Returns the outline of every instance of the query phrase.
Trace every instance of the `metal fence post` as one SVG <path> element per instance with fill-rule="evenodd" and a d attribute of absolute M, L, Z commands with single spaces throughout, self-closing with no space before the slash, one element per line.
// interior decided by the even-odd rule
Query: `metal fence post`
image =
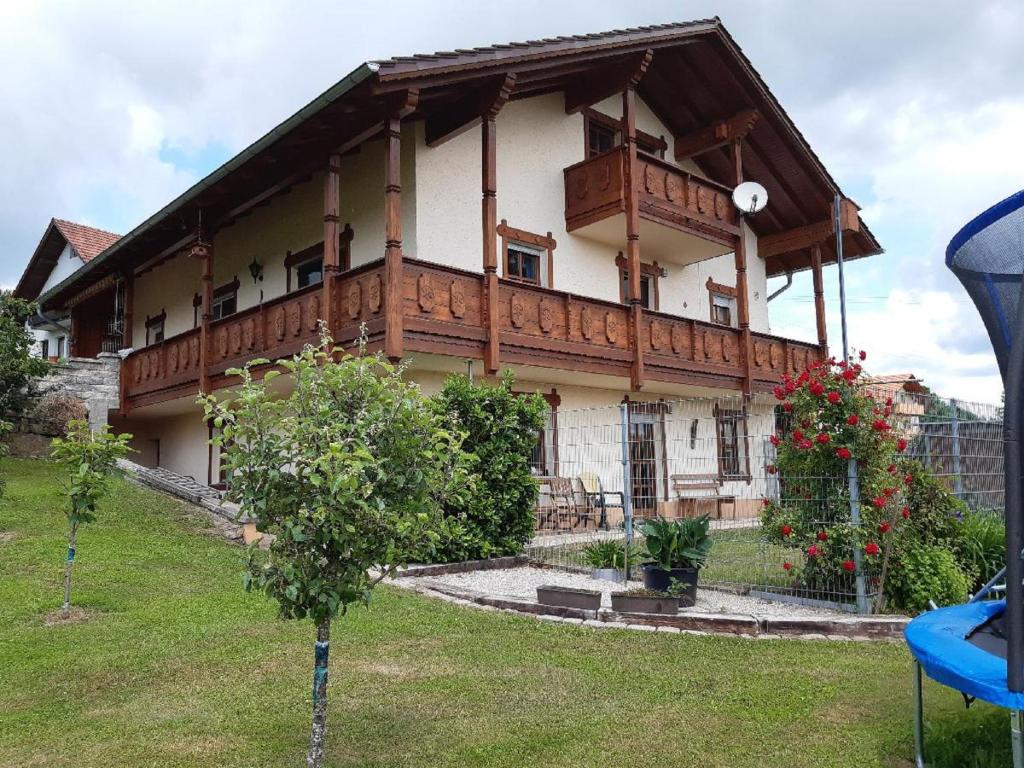
<path fill-rule="evenodd" d="M 962 479 L 961 474 L 961 457 L 959 435 L 958 405 L 956 399 L 950 399 L 950 405 L 952 410 L 951 425 L 954 483 L 954 492 L 958 499 L 962 499 L 963 495 Z"/>
<path fill-rule="evenodd" d="M 858 467 L 855 459 L 849 459 L 848 464 L 848 478 L 850 501 L 851 524 L 859 529 L 861 525 L 860 508 Z M 859 546 L 855 545 L 853 555 L 853 559 L 855 567 L 855 583 L 857 612 L 863 614 L 868 613 L 868 605 L 862 563 L 862 554 Z"/>
<path fill-rule="evenodd" d="M 621 438 L 623 481 L 623 512 L 625 536 L 626 556 L 625 578 L 627 582 L 630 578 L 631 565 L 628 556 L 633 540 L 633 530 L 631 472 L 629 442 L 629 403 L 621 403 L 620 408 Z"/>

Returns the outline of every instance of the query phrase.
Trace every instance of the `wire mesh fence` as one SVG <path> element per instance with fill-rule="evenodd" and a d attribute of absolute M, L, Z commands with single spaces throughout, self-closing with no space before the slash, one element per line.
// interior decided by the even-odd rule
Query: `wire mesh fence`
<path fill-rule="evenodd" d="M 851 522 L 850 488 L 846 477 L 780 477 L 774 468 L 777 453 L 772 437 L 785 431 L 785 414 L 771 395 L 750 398 L 697 398 L 635 401 L 603 408 L 551 411 L 532 461 L 540 485 L 535 536 L 527 552 L 536 563 L 582 572 L 591 571 L 601 560 L 597 543 L 610 540 L 623 544 L 635 564 L 642 548 L 644 521 L 653 517 L 682 518 L 708 514 L 713 544 L 709 560 L 701 572 L 701 584 L 712 588 L 842 610 L 870 610 L 879 576 L 868 569 L 826 569 L 814 561 L 814 547 L 794 548 L 765 523 L 769 508 L 797 509 L 822 531 Z M 892 401 L 890 423 L 908 442 L 907 454 L 921 463 L 972 509 L 1003 511 L 1002 413 L 998 407 L 945 399 L 893 385 L 870 386 L 876 400 Z"/>

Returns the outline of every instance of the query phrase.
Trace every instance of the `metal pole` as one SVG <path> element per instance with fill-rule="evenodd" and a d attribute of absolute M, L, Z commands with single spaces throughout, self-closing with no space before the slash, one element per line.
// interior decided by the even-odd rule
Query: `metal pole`
<path fill-rule="evenodd" d="M 1024 380 L 1024 330 L 1024 311 L 1018 311 L 1005 379 L 1004 444 L 1005 504 L 1005 520 L 1007 541 L 1006 562 L 1006 602 L 1005 619 L 1007 639 L 1007 683 L 1009 691 L 1018 692 L 1024 691 L 1024 582 L 1024 562 L 1021 557 L 1024 544 L 1024 520 L 1021 515 L 1024 502 L 1024 488 L 1022 484 L 1022 454 L 1020 442 L 1024 415 L 1024 395 L 1021 385 Z M 1020 297 L 1024 298 L 1024 284 L 1022 284 Z"/>
<path fill-rule="evenodd" d="M 923 677 L 921 664 L 915 660 L 914 665 L 914 730 L 915 762 L 916 768 L 925 768 L 923 713 Z"/>
<path fill-rule="evenodd" d="M 915 766 L 919 768 L 925 768 L 925 685 L 921 669 L 921 663 L 914 659 L 913 668 L 913 761 Z"/>
<path fill-rule="evenodd" d="M 1011 734 L 1012 762 L 1013 768 L 1024 768 L 1024 733 L 1022 733 L 1022 722 L 1024 713 L 1019 710 L 1011 710 Z"/>
<path fill-rule="evenodd" d="M 961 459 L 959 435 L 958 405 L 956 399 L 951 399 L 950 404 L 952 409 L 951 426 L 954 482 L 954 493 L 958 499 L 962 499 L 963 495 L 962 479 L 961 474 Z"/>
<path fill-rule="evenodd" d="M 837 193 L 834 198 L 833 215 L 840 298 L 840 308 L 843 360 L 849 361 L 849 353 L 846 310 L 841 212 L 841 196 Z M 855 456 L 848 461 L 848 479 L 850 498 L 850 508 L 851 524 L 858 529 L 861 525 L 859 491 L 859 477 Z M 868 613 L 868 606 L 860 547 L 854 546 L 853 559 L 855 567 L 856 604 L 858 613 Z"/>
<path fill-rule="evenodd" d="M 620 408 L 621 436 L 623 479 L 623 513 L 624 519 L 626 559 L 625 566 L 625 580 L 629 581 L 631 567 L 628 556 L 633 540 L 633 523 L 631 499 L 632 494 L 631 485 L 631 470 L 629 444 L 629 403 L 621 403 Z"/>

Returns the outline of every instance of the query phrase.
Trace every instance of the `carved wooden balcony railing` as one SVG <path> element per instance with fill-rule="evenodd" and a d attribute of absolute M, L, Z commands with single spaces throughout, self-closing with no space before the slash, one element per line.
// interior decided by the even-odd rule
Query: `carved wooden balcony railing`
<path fill-rule="evenodd" d="M 500 364 L 545 367 L 628 379 L 634 355 L 629 308 L 617 303 L 582 297 L 504 278 L 498 282 L 497 319 Z M 405 353 L 430 354 L 463 359 L 482 359 L 487 337 L 483 274 L 406 258 L 402 271 L 402 339 Z M 745 378 L 739 330 L 652 311 L 642 312 L 637 340 L 642 348 L 646 379 L 715 388 L 740 389 Z M 305 343 L 316 342 L 324 292 L 318 284 L 211 323 L 207 373 L 214 389 L 229 383 L 224 371 L 257 357 L 277 359 L 297 352 Z M 199 381 L 200 338 L 198 328 L 129 354 L 123 368 L 125 397 L 129 408 L 195 394 Z M 337 342 L 350 346 L 364 326 L 370 351 L 383 348 L 386 304 L 383 264 L 376 262 L 342 274 L 334 285 L 336 323 L 331 332 Z M 751 373 L 755 389 L 770 389 L 784 372 L 795 373 L 820 357 L 818 346 L 753 333 Z"/>
<path fill-rule="evenodd" d="M 638 189 L 639 217 L 730 247 L 739 231 L 737 213 L 731 201 L 731 192 L 729 188 L 687 172 L 670 163 L 641 153 L 637 158 L 634 176 Z M 627 156 L 625 147 L 618 147 L 564 169 L 565 193 L 565 214 L 567 230 L 571 232 L 625 211 L 625 171 Z"/>

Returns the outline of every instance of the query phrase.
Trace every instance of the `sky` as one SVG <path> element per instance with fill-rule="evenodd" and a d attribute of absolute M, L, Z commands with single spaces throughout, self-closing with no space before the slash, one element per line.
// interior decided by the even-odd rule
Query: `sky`
<path fill-rule="evenodd" d="M 944 245 L 969 218 L 1024 186 L 1024 93 L 1019 84 L 1024 65 L 1024 4 L 1016 0 L 863 0 L 859 3 L 797 0 L 639 1 L 631 3 L 521 0 L 515 3 L 392 0 L 385 5 L 345 2 L 248 0 L 244 3 L 168 2 L 67 1 L 0 4 L 0 146 L 0 288 L 13 286 L 52 216 L 124 233 L 366 60 L 404 54 L 719 16 L 846 193 L 863 207 L 862 215 L 887 252 L 846 265 L 849 345 L 866 351 L 872 373 L 913 373 L 939 393 L 971 401 L 998 402 L 1002 385 L 986 333 L 964 291 L 943 265 Z M 815 340 L 810 276 L 802 273 L 769 307 L 773 334 Z M 826 267 L 826 299 L 831 348 L 841 350 L 836 267 Z"/>

